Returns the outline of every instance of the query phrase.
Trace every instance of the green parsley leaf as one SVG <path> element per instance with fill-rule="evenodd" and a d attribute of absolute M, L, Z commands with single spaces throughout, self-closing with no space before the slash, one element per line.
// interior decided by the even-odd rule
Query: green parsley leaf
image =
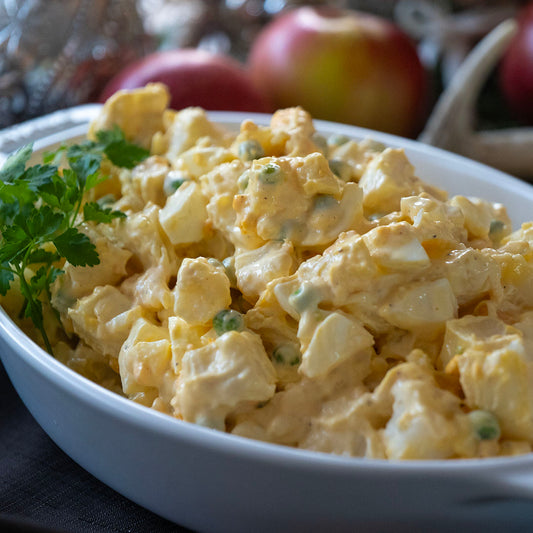
<path fill-rule="evenodd" d="M 70 227 L 66 231 L 52 240 L 61 256 L 65 257 L 73 266 L 94 266 L 99 264 L 99 259 L 98 254 L 94 245 L 87 236 L 74 227 Z"/>
<path fill-rule="evenodd" d="M 61 257 L 58 253 L 54 252 L 48 251 L 42 248 L 37 249 L 32 251 L 28 256 L 28 263 L 33 264 L 37 264 L 44 263 L 51 264 L 61 259 Z"/>
<path fill-rule="evenodd" d="M 42 291 L 46 290 L 47 284 L 48 273 L 48 269 L 44 267 L 40 267 L 30 279 L 29 284 L 33 292 L 37 292 L 41 293 Z"/>
<path fill-rule="evenodd" d="M 110 131 L 96 133 L 96 141 L 90 140 L 69 146 L 63 145 L 56 150 L 46 153 L 41 164 L 27 167 L 32 154 L 32 145 L 26 146 L 9 156 L 0 172 L 0 294 L 5 295 L 15 279 L 19 279 L 20 291 L 25 301 L 20 315 L 30 318 L 41 334 L 47 350 L 52 354 L 52 348 L 44 327 L 43 302 L 50 306 L 51 285 L 63 271 L 58 265 L 63 258 L 74 266 L 94 266 L 100 262 L 96 248 L 87 236 L 78 229 L 83 222 L 108 223 L 125 214 L 94 202 L 85 203 L 85 193 L 108 178 L 101 173 L 101 164 L 104 158 L 121 167 L 131 168 L 148 156 L 148 151 L 127 141 L 122 131 L 116 127 Z M 27 273 L 29 268 L 35 273 L 27 280 Z"/>
<path fill-rule="evenodd" d="M 84 218 L 87 221 L 93 221 L 99 223 L 110 223 L 113 219 L 118 218 L 123 218 L 126 216 L 123 212 L 115 210 L 111 210 L 113 209 L 108 207 L 103 207 L 96 202 L 91 202 L 85 204 L 83 208 Z"/>
<path fill-rule="evenodd" d="M 27 183 L 29 190 L 36 192 L 38 192 L 52 182 L 54 176 L 56 176 L 58 171 L 57 167 L 50 165 L 36 165 L 29 168 L 21 175 L 20 179 Z"/>
<path fill-rule="evenodd" d="M 42 302 L 39 300 L 31 297 L 30 286 L 27 286 L 27 289 L 22 290 L 23 294 L 26 298 L 24 308 L 24 317 L 31 319 L 34 324 L 41 332 L 44 331 L 44 317 L 43 313 Z M 51 350 L 49 339 L 45 335 L 44 339 L 47 346 Z"/>
<path fill-rule="evenodd" d="M 61 269 L 53 266 L 51 266 L 49 270 L 49 275 L 48 280 L 49 278 L 49 283 L 52 284 L 60 275 L 64 273 L 65 272 Z"/>
<path fill-rule="evenodd" d="M 107 147 L 109 145 L 113 143 L 119 143 L 125 141 L 125 136 L 122 130 L 116 125 L 112 129 L 108 130 L 101 130 L 96 133 L 96 137 L 98 141 L 103 147 Z"/>
<path fill-rule="evenodd" d="M 14 216 L 19 212 L 20 212 L 21 206 L 31 204 L 36 201 L 37 195 L 29 189 L 28 184 L 21 181 L 15 183 L 1 182 L 0 180 L 0 224 L 10 224 Z"/>
<path fill-rule="evenodd" d="M 149 151 L 143 148 L 125 141 L 115 142 L 108 145 L 105 150 L 105 154 L 114 165 L 124 168 L 131 169 L 148 157 Z"/>
<path fill-rule="evenodd" d="M 26 222 L 26 230 L 30 238 L 37 239 L 41 242 L 46 242 L 60 229 L 61 225 L 65 222 L 66 216 L 64 213 L 54 210 L 49 205 L 44 205 L 39 208 L 34 210 L 30 217 L 26 221 L 19 220 L 20 225 L 23 227 L 24 222 Z"/>
<path fill-rule="evenodd" d="M 55 166 L 59 166 L 63 157 L 69 147 L 63 142 L 58 149 L 51 151 L 45 151 L 43 155 L 43 164 L 54 164 Z"/>
<path fill-rule="evenodd" d="M 28 196 L 32 196 L 27 185 L 24 183 L 0 182 L 0 200 L 8 204 L 11 203 L 17 203 L 21 195 Z"/>
<path fill-rule="evenodd" d="M 104 147 L 93 141 L 89 140 L 86 140 L 78 144 L 68 146 L 65 152 L 67 157 L 68 161 L 76 160 L 86 155 L 94 154 L 98 157 L 102 156 Z"/>
<path fill-rule="evenodd" d="M 109 178 L 109 176 L 98 173 L 87 176 L 85 187 L 85 190 L 88 191 L 92 189 Z"/>
<path fill-rule="evenodd" d="M 6 295 L 10 287 L 11 283 L 14 279 L 14 274 L 10 268 L 8 263 L 2 263 L 0 266 L 0 295 Z"/>
<path fill-rule="evenodd" d="M 42 199 L 45 203 L 54 208 L 59 209 L 64 212 L 69 212 L 74 207 L 75 203 L 70 196 L 72 196 L 71 189 L 69 189 L 65 179 L 57 175 L 49 181 L 50 182 L 41 186 L 39 191 Z"/>
<path fill-rule="evenodd" d="M 26 165 L 31 157 L 34 145 L 30 144 L 19 149 L 8 157 L 0 171 L 0 180 L 9 182 L 17 179 L 25 172 Z"/>
<path fill-rule="evenodd" d="M 93 175 L 98 173 L 100 168 L 102 157 L 99 155 L 89 153 L 75 158 L 69 158 L 69 162 L 72 169 L 75 173 L 80 187 L 84 188 L 88 178 Z"/>
<path fill-rule="evenodd" d="M 124 168 L 131 169 L 149 156 L 149 151 L 126 140 L 123 132 L 116 126 L 111 130 L 101 131 L 96 133 L 97 140 L 104 146 L 103 151 L 109 160 L 115 165 Z"/>
<path fill-rule="evenodd" d="M 6 263 L 11 264 L 22 260 L 24 255 L 31 244 L 31 239 L 23 228 L 17 225 L 15 225 L 2 228 L 2 237 L 0 249 L 0 263 Z"/>

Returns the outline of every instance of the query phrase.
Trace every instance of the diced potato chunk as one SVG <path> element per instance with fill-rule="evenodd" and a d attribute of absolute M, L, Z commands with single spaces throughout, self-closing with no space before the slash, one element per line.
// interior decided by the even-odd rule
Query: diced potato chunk
<path fill-rule="evenodd" d="M 533 439 L 533 366 L 528 362 L 525 354 L 521 334 L 511 334 L 500 338 L 499 347 L 493 347 L 489 352 L 480 345 L 469 348 L 456 358 L 459 371 L 461 384 L 469 407 L 473 409 L 482 409 L 492 412 L 497 418 L 500 424 L 503 437 L 514 439 Z"/>
<path fill-rule="evenodd" d="M 235 267 L 237 282 L 239 288 L 247 298 L 256 298 L 261 294 L 271 280 L 291 274 L 296 262 L 293 246 L 288 242 L 276 241 L 272 241 L 257 249 L 235 255 Z"/>
<path fill-rule="evenodd" d="M 103 354 L 118 357 L 121 346 L 128 336 L 132 325 L 146 313 L 139 305 L 134 306 L 132 301 L 115 287 L 107 285 L 102 287 L 96 287 L 92 294 L 78 300 L 75 306 L 68 311 L 68 315 L 72 322 L 74 331 L 78 335 L 90 346 Z"/>
<path fill-rule="evenodd" d="M 476 345 L 490 351 L 496 347 L 495 343 L 505 334 L 508 328 L 505 323 L 498 319 L 493 317 L 483 316 L 472 316 L 468 315 L 459 319 L 449 320 L 446 324 L 446 329 L 440 357 L 441 362 L 444 368 L 448 364 L 455 355 L 463 353 L 467 349 Z"/>
<path fill-rule="evenodd" d="M 417 238 L 412 226 L 404 222 L 400 222 L 386 226 L 378 227 L 366 233 L 363 238 L 368 249 L 371 255 L 376 262 L 382 266 L 394 269 L 402 270 L 428 266 L 430 262 L 429 258 L 425 250 Z"/>
<path fill-rule="evenodd" d="M 333 368 L 352 356 L 359 354 L 361 359 L 369 366 L 370 354 L 365 350 L 373 345 L 374 341 L 373 337 L 363 326 L 347 316 L 337 312 L 332 312 L 318 325 L 307 348 L 303 354 L 299 371 L 308 377 L 315 377 L 327 374 Z"/>
<path fill-rule="evenodd" d="M 182 370 L 179 377 L 175 396 L 172 403 L 185 420 L 220 429 L 224 429 L 226 416 L 242 402 L 254 402 L 266 401 L 274 395 L 276 374 L 264 349 L 259 336 L 249 332 L 230 331 L 219 337 L 213 342 L 204 347 L 186 352 L 182 360 Z"/>
<path fill-rule="evenodd" d="M 390 297 L 390 301 L 382 306 L 379 312 L 381 316 L 397 327 L 409 330 L 416 330 L 421 333 L 431 335 L 436 331 L 443 330 L 446 321 L 455 318 L 457 310 L 457 303 L 448 279 L 439 279 L 434 281 L 422 282 L 415 282 L 398 288 Z"/>
<path fill-rule="evenodd" d="M 165 207 L 160 211 L 159 216 L 160 224 L 173 245 L 192 243 L 200 241 L 203 237 L 205 223 L 207 216 L 206 208 L 207 202 L 202 193 L 200 187 L 196 182 L 188 181 L 183 184 L 179 189 L 168 198 Z"/>
<path fill-rule="evenodd" d="M 152 156 L 144 161 L 132 170 L 131 177 L 132 186 L 136 195 L 141 198 L 145 204 L 151 202 L 160 206 L 164 205 L 166 199 L 163 188 L 164 182 L 167 175 L 169 173 L 170 167 L 167 160 L 159 156 Z"/>
<path fill-rule="evenodd" d="M 198 348 L 201 346 L 201 331 L 199 327 L 192 326 L 180 317 L 173 316 L 168 318 L 168 326 L 171 343 L 172 357 L 172 364 L 175 371 L 178 371 L 181 365 L 181 361 L 183 356 L 187 350 Z"/>
<path fill-rule="evenodd" d="M 504 235 L 507 228 L 511 227 L 510 221 L 502 205 L 493 203 L 477 198 L 469 198 L 462 196 L 455 196 L 450 200 L 450 204 L 459 208 L 465 219 L 465 227 L 468 231 L 470 238 L 475 239 L 475 238 L 486 239 L 491 232 L 491 226 L 496 221 L 501 228 L 500 234 Z"/>
<path fill-rule="evenodd" d="M 390 378 L 396 378 L 390 390 L 393 400 L 393 415 L 388 422 L 383 432 L 383 437 L 388 459 L 440 459 L 470 456 L 475 452 L 476 444 L 467 415 L 461 410 L 459 399 L 448 391 L 440 389 L 436 386 L 432 375 L 411 362 L 397 366 Z"/>
<path fill-rule="evenodd" d="M 146 148 L 150 148 L 154 133 L 164 130 L 163 113 L 167 107 L 170 97 L 168 90 L 162 83 L 152 83 L 141 89 L 131 91 L 123 90 L 119 91 L 108 99 L 99 115 L 90 126 L 89 137 L 94 137 L 96 132 L 100 130 L 111 130 L 115 125 L 121 128 L 127 139 Z"/>
<path fill-rule="evenodd" d="M 168 149 L 165 155 L 172 162 L 176 161 L 178 156 L 195 145 L 200 138 L 208 138 L 214 143 L 225 145 L 230 141 L 226 139 L 228 134 L 221 128 L 210 121 L 209 120 L 206 113 L 203 109 L 196 107 L 190 107 L 179 111 L 175 115 L 164 136 Z"/>
<path fill-rule="evenodd" d="M 171 353 L 170 343 L 167 329 L 159 326 L 141 317 L 134 325 L 119 354 L 119 366 L 123 389 L 126 394 L 131 395 L 138 393 L 146 393 L 149 388 L 159 388 L 166 373 L 170 369 Z"/>
<path fill-rule="evenodd" d="M 403 196 L 409 196 L 417 191 L 415 187 L 417 180 L 414 174 L 414 168 L 408 160 L 403 150 L 388 148 L 369 162 L 366 169 L 360 179 L 359 184 L 362 188 L 364 193 L 363 205 L 367 209 L 382 213 L 398 210 L 400 206 L 400 201 Z"/>
<path fill-rule="evenodd" d="M 190 149 L 183 153 L 176 162 L 176 168 L 186 170 L 188 174 L 197 179 L 222 164 L 230 162 L 236 158 L 228 149 L 216 146 L 198 146 Z"/>
<path fill-rule="evenodd" d="M 95 245 L 99 256 L 99 264 L 91 267 L 75 266 L 68 263 L 65 266 L 65 275 L 58 278 L 53 288 L 53 305 L 62 312 L 78 298 L 91 294 L 94 286 L 115 285 L 126 275 L 126 265 L 132 254 L 129 250 L 122 248 L 96 232 L 88 228 L 87 234 Z"/>
<path fill-rule="evenodd" d="M 223 269 L 210 263 L 204 258 L 191 259 L 185 258 L 178 273 L 176 285 L 173 291 L 174 297 L 174 308 L 175 314 L 192 324 L 204 324 L 210 322 L 216 313 L 228 307 L 231 303 L 230 282 Z"/>

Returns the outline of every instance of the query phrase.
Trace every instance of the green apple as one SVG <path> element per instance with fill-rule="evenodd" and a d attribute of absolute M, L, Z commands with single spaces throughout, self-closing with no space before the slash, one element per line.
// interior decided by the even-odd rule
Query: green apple
<path fill-rule="evenodd" d="M 354 11 L 326 7 L 319 8 L 307 6 L 286 12 L 265 26 L 254 42 L 248 58 L 248 66 L 253 80 L 275 107 L 280 108 L 298 105 L 310 112 L 315 118 L 347 123 L 409 137 L 416 135 L 423 124 L 428 94 L 425 71 L 419 59 L 416 47 L 407 35 L 391 22 L 379 17 Z"/>

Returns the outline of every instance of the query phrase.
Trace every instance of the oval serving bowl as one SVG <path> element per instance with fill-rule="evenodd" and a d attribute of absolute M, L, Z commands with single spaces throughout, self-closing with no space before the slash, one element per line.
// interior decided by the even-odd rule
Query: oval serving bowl
<path fill-rule="evenodd" d="M 39 424 L 66 453 L 94 476 L 133 501 L 170 520 L 198 531 L 355 531 L 377 531 L 392 524 L 405 531 L 415 524 L 431 528 L 452 518 L 463 524 L 482 519 L 491 522 L 516 508 L 517 501 L 533 510 L 533 454 L 517 457 L 446 461 L 382 461 L 334 456 L 254 441 L 186 423 L 137 404 L 98 386 L 66 367 L 43 351 L 19 330 L 0 308 L 0 357 L 18 393 Z M 390 146 L 403 147 L 421 178 L 454 194 L 480 196 L 506 205 L 515 227 L 532 217 L 533 186 L 475 162 L 416 142 L 369 130 L 316 120 L 315 127 L 323 134 L 340 133 L 358 139 L 369 137 Z M 46 149 L 84 134 L 90 120 L 98 111 L 98 106 L 89 105 L 58 112 L 0 132 L 0 152 L 5 153 L 34 140 L 36 149 Z M 238 113 L 212 112 L 210 118 L 235 130 L 244 118 L 250 118 L 260 124 L 267 124 L 270 116 Z"/>

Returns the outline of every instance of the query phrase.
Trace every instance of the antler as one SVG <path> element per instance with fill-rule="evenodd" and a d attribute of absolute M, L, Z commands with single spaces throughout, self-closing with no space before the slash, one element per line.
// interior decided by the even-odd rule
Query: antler
<path fill-rule="evenodd" d="M 475 104 L 480 91 L 488 76 L 500 60 L 510 41 L 517 31 L 517 26 L 514 20 L 506 20 L 491 31 L 470 53 L 458 69 L 448 86 L 440 97 L 423 131 L 419 137 L 420 141 L 452 151 L 484 163 L 520 177 L 533 178 L 533 128 L 517 128 L 488 131 L 475 131 Z"/>

